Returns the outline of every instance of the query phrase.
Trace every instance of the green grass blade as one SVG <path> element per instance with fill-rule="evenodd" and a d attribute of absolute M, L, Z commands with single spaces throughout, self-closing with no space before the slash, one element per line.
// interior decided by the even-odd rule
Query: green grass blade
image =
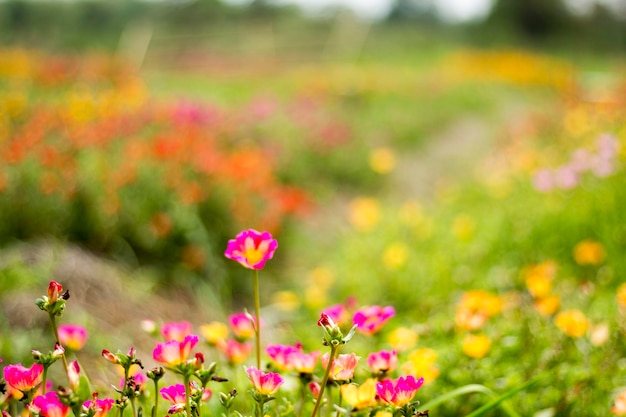
<path fill-rule="evenodd" d="M 433 408 L 438 405 L 458 396 L 464 395 L 472 393 L 483 393 L 488 395 L 492 397 L 496 394 L 488 388 L 482 385 L 478 384 L 470 384 L 441 395 L 438 397 L 426 403 L 420 405 L 420 409 L 428 409 Z"/>
<path fill-rule="evenodd" d="M 539 376 L 528 381 L 523 384 L 508 391 L 479 408 L 473 412 L 467 415 L 466 417 L 478 417 L 483 415 L 487 412 L 500 405 L 507 399 L 524 390 L 538 381 L 540 378 Z"/>

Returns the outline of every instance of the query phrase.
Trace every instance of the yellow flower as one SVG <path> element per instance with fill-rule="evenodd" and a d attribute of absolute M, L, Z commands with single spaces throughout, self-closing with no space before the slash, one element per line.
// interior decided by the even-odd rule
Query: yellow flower
<path fill-rule="evenodd" d="M 424 215 L 421 207 L 419 203 L 415 201 L 406 201 L 401 207 L 398 214 L 398 219 L 404 224 L 411 227 L 416 227 L 421 224 L 424 219 Z"/>
<path fill-rule="evenodd" d="M 217 345 L 225 341 L 228 337 L 229 329 L 227 325 L 223 323 L 214 321 L 208 324 L 200 325 L 200 331 L 209 344 L 213 345 Z"/>
<path fill-rule="evenodd" d="M 574 258 L 576 262 L 580 265 L 598 265 L 604 261 L 605 257 L 605 251 L 603 246 L 599 243 L 591 239 L 587 239 L 580 242 L 575 246 L 574 251 Z"/>
<path fill-rule="evenodd" d="M 393 171 L 395 167 L 396 163 L 395 155 L 391 149 L 386 147 L 381 147 L 372 150 L 369 157 L 369 164 L 372 170 L 379 174 L 387 174 Z"/>
<path fill-rule="evenodd" d="M 526 285 L 529 291 L 533 297 L 540 298 L 548 295 L 552 288 L 552 283 L 556 273 L 556 263 L 551 260 L 550 261 L 546 261 L 536 265 L 533 265 L 525 269 L 523 273 Z"/>
<path fill-rule="evenodd" d="M 481 358 L 485 356 L 489 351 L 491 346 L 491 341 L 486 335 L 482 334 L 467 334 L 462 343 L 462 349 L 465 354 L 473 358 Z"/>
<path fill-rule="evenodd" d="M 623 308 L 626 308 L 626 283 L 622 283 L 618 288 L 617 293 L 617 298 L 619 306 Z"/>
<path fill-rule="evenodd" d="M 373 416 L 376 417 L 391 417 L 394 415 L 391 412 L 387 411 L 379 411 Z"/>
<path fill-rule="evenodd" d="M 557 311 L 560 306 L 560 299 L 558 295 L 550 294 L 543 297 L 536 299 L 535 300 L 533 305 L 536 311 L 545 316 L 548 316 L 553 314 Z"/>
<path fill-rule="evenodd" d="M 386 268 L 392 270 L 396 270 L 400 268 L 405 265 L 408 257 L 408 249 L 406 245 L 400 242 L 397 242 L 390 245 L 384 250 L 383 255 L 383 263 Z"/>
<path fill-rule="evenodd" d="M 309 272 L 309 277 L 310 281 L 315 285 L 319 286 L 326 289 L 330 287 L 334 281 L 334 277 L 332 271 L 327 267 L 318 267 Z"/>
<path fill-rule="evenodd" d="M 567 310 L 558 314 L 555 318 L 555 325 L 567 335 L 574 338 L 582 337 L 587 331 L 589 327 L 589 322 L 585 315 L 580 310 Z"/>
<path fill-rule="evenodd" d="M 290 291 L 277 291 L 273 296 L 273 301 L 279 310 L 284 311 L 294 311 L 300 306 L 300 302 L 298 296 L 294 292 Z"/>
<path fill-rule="evenodd" d="M 361 197 L 353 200 L 350 204 L 349 220 L 358 231 L 365 232 L 372 230 L 379 222 L 381 215 L 379 201 L 373 198 Z"/>
<path fill-rule="evenodd" d="M 409 354 L 408 357 L 409 362 L 405 363 L 401 368 L 405 374 L 423 377 L 425 384 L 433 382 L 438 376 L 440 372 L 435 363 L 437 358 L 437 354 L 435 350 L 428 348 L 419 348 Z"/>
<path fill-rule="evenodd" d="M 356 409 L 360 409 L 376 405 L 376 387 L 377 379 L 369 378 L 359 386 L 352 384 L 345 384 L 340 386 L 340 389 L 343 400 L 353 408 Z"/>
<path fill-rule="evenodd" d="M 458 240 L 463 241 L 467 241 L 471 240 L 474 235 L 476 228 L 476 224 L 473 218 L 465 214 L 461 214 L 455 218 L 453 223 L 452 230 L 454 235 Z"/>
<path fill-rule="evenodd" d="M 408 328 L 404 327 L 398 327 L 389 334 L 387 338 L 388 343 L 395 349 L 398 351 L 405 351 L 410 349 L 414 347 L 417 342 L 418 338 L 418 334 L 414 331 Z"/>
<path fill-rule="evenodd" d="M 465 293 L 462 297 L 456 311 L 455 317 L 455 321 L 458 327 L 465 330 L 475 330 L 481 328 L 486 322 L 488 318 L 501 312 L 503 305 L 502 299 L 498 296 L 482 290 L 473 290 Z"/>

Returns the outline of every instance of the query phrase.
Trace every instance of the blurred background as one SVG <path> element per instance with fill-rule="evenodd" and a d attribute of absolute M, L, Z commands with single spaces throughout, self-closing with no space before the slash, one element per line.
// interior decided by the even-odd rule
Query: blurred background
<path fill-rule="evenodd" d="M 54 278 L 72 291 L 65 320 L 85 326 L 91 335 L 81 360 L 97 362 L 102 348 L 126 350 L 132 344 L 149 359 L 152 339 L 139 331 L 143 318 L 163 322 L 187 319 L 197 326 L 252 306 L 250 272 L 223 257 L 227 241 L 246 228 L 269 231 L 279 240 L 279 250 L 261 274 L 263 311 L 273 340 L 318 342 L 311 329 L 323 307 L 356 299 L 360 305 L 395 305 L 397 321 L 418 337 L 409 349 L 423 347 L 438 352 L 436 370 L 424 396 L 474 382 L 504 390 L 545 369 L 554 369 L 559 381 L 522 395 L 518 405 L 525 415 L 604 415 L 615 389 L 626 384 L 622 310 L 626 297 L 617 291 L 626 272 L 623 164 L 626 135 L 626 3 L 620 0 L 62 0 L 1 0 L 0 7 L 0 356 L 7 363 L 29 360 L 31 348 L 47 350 L 48 321 L 33 305 Z M 496 321 L 484 329 L 493 347 L 478 360 L 465 352 L 455 312 L 465 292 L 478 289 L 497 295 L 503 302 Z M 589 319 L 589 331 L 606 324 L 608 337 L 596 346 L 591 338 L 572 347 L 551 320 L 558 310 L 581 309 Z M 545 262 L 556 266 L 547 273 L 541 298 L 527 281 L 528 270 Z M 441 406 L 441 416 L 475 409 L 481 398 Z"/>

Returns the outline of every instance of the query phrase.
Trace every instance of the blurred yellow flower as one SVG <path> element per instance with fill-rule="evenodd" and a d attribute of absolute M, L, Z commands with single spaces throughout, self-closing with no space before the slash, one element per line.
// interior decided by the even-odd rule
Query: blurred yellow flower
<path fill-rule="evenodd" d="M 229 332 L 229 327 L 224 323 L 215 321 L 210 323 L 202 325 L 199 328 L 201 333 L 206 340 L 210 345 L 218 345 L 222 343 L 227 339 Z"/>
<path fill-rule="evenodd" d="M 418 334 L 414 331 L 406 327 L 398 327 L 391 332 L 387 337 L 387 341 L 392 347 L 398 351 L 406 351 L 414 347 L 418 340 Z"/>
<path fill-rule="evenodd" d="M 391 244 L 384 250 L 382 258 L 383 264 L 386 268 L 391 270 L 395 270 L 399 269 L 405 265 L 408 258 L 408 254 L 409 252 L 407 247 L 404 243 L 400 242 L 396 242 Z"/>
<path fill-rule="evenodd" d="M 590 239 L 579 242 L 575 247 L 573 253 L 575 261 L 580 265 L 598 265 L 604 261 L 605 257 L 605 252 L 604 248 L 600 243 Z"/>
<path fill-rule="evenodd" d="M 316 285 L 310 285 L 305 290 L 305 302 L 309 307 L 314 308 L 324 307 L 327 303 L 328 296 L 327 295 L 327 289 Z"/>
<path fill-rule="evenodd" d="M 376 405 L 376 387 L 377 379 L 369 378 L 359 386 L 352 384 L 345 384 L 340 386 L 340 390 L 343 400 L 353 408 L 356 409 L 360 409 Z"/>
<path fill-rule="evenodd" d="M 622 283 L 618 288 L 617 293 L 617 300 L 620 307 L 625 308 L 626 308 L 626 283 Z"/>
<path fill-rule="evenodd" d="M 349 212 L 349 219 L 354 228 L 362 232 L 366 232 L 371 230 L 379 223 L 381 215 L 380 204 L 375 198 L 359 197 L 361 198 L 356 198 L 350 203 Z"/>
<path fill-rule="evenodd" d="M 333 284 L 334 280 L 334 276 L 330 268 L 321 266 L 323 267 L 317 267 L 310 271 L 308 276 L 310 281 L 315 285 L 319 286 L 323 288 L 329 288 Z"/>
<path fill-rule="evenodd" d="M 401 223 L 410 227 L 417 227 L 424 220 L 424 216 L 421 205 L 415 201 L 407 201 L 401 206 L 398 214 L 398 218 Z"/>
<path fill-rule="evenodd" d="M 455 316 L 455 321 L 458 327 L 465 330 L 475 330 L 481 328 L 486 322 L 488 318 L 501 312 L 503 305 L 502 299 L 498 296 L 483 290 L 473 290 L 465 293 L 462 297 L 457 308 Z"/>
<path fill-rule="evenodd" d="M 553 280 L 556 274 L 557 265 L 552 259 L 538 264 L 527 267 L 523 272 L 526 285 L 531 295 L 536 298 L 541 298 L 550 294 Z"/>
<path fill-rule="evenodd" d="M 476 228 L 476 224 L 473 218 L 468 215 L 462 214 L 457 216 L 454 220 L 452 228 L 453 233 L 456 238 L 461 241 L 465 242 L 471 240 L 474 235 Z"/>
<path fill-rule="evenodd" d="M 462 345 L 462 349 L 465 354 L 473 358 L 481 358 L 485 356 L 489 351 L 491 347 L 491 341 L 486 335 L 482 334 L 467 334 L 463 340 Z"/>
<path fill-rule="evenodd" d="M 380 147 L 372 150 L 369 157 L 369 165 L 373 171 L 379 174 L 387 174 L 393 171 L 396 165 L 396 160 L 395 155 L 391 149 L 386 147 Z"/>
<path fill-rule="evenodd" d="M 406 374 L 424 378 L 424 383 L 428 384 L 434 381 L 438 377 L 440 372 L 435 363 L 437 358 L 437 354 L 435 350 L 428 348 L 419 348 L 409 354 L 408 357 L 409 362 L 402 365 L 402 371 Z"/>
<path fill-rule="evenodd" d="M 392 417 L 393 415 L 391 412 L 387 411 L 379 411 L 373 416 L 376 417 Z"/>
<path fill-rule="evenodd" d="M 560 307 L 560 299 L 558 295 L 550 294 L 543 297 L 535 299 L 533 305 L 536 311 L 545 316 L 553 315 Z"/>
<path fill-rule="evenodd" d="M 300 305 L 299 297 L 295 293 L 291 291 L 279 291 L 274 294 L 272 298 L 274 303 L 279 310 L 287 312 L 296 310 Z"/>
<path fill-rule="evenodd" d="M 560 312 L 555 318 L 555 323 L 557 327 L 570 337 L 577 338 L 582 337 L 586 333 L 589 328 L 589 322 L 585 315 L 579 310 L 572 309 Z"/>

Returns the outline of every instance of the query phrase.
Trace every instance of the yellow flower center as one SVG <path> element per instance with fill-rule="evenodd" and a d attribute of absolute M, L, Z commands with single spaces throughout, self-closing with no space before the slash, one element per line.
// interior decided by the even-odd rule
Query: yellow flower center
<path fill-rule="evenodd" d="M 246 259 L 248 263 L 248 264 L 253 265 L 257 264 L 263 257 L 265 253 L 256 248 L 249 248 L 243 254 Z"/>

